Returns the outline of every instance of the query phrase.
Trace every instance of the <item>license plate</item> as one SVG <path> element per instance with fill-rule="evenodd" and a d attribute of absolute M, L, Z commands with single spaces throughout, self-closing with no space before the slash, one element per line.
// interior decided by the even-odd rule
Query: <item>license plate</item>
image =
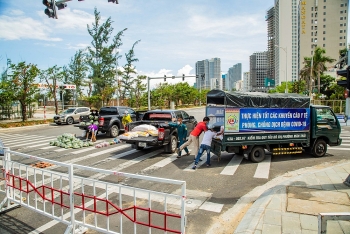
<path fill-rule="evenodd" d="M 141 142 L 137 144 L 139 145 L 137 146 L 142 147 L 146 147 L 146 143 Z"/>

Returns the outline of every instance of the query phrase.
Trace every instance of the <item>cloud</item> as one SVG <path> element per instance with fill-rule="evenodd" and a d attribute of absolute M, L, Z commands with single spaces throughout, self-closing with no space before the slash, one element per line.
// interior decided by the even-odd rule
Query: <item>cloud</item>
<path fill-rule="evenodd" d="M 33 19 L 28 17 L 22 17 L 22 15 L 13 17 L 8 16 L 4 15 L 0 17 L 0 39 L 9 40 L 32 39 L 48 41 L 61 41 L 61 38 L 51 37 L 49 36 L 49 32 L 51 32 L 50 28 L 39 21 Z"/>
<path fill-rule="evenodd" d="M 179 69 L 177 74 L 178 76 L 182 76 L 182 74 L 187 75 L 185 76 L 190 75 L 190 73 L 193 68 L 189 65 L 185 65 L 183 68 Z"/>
<path fill-rule="evenodd" d="M 183 73 L 187 76 L 193 76 L 196 74 L 190 74 L 190 72 L 193 68 L 189 65 L 185 65 L 185 66 L 177 71 L 176 75 L 171 71 L 173 70 L 165 69 L 161 69 L 157 72 L 151 71 L 153 72 L 144 72 L 140 71 L 138 75 L 144 75 L 148 77 L 154 78 L 158 78 L 156 79 L 150 79 L 150 85 L 151 89 L 155 88 L 158 84 L 162 83 L 175 84 L 180 82 L 184 82 L 188 82 L 191 87 L 195 82 L 195 78 L 193 77 L 189 78 L 185 78 L 185 81 L 184 81 L 180 78 L 178 78 L 172 79 L 172 76 L 182 76 Z M 164 75 L 166 75 L 166 81 L 164 81 Z"/>
<path fill-rule="evenodd" d="M 15 16 L 24 15 L 24 12 L 20 10 L 16 10 L 14 9 L 12 10 L 11 10 L 8 12 L 10 16 L 11 15 Z"/>
<path fill-rule="evenodd" d="M 89 44 L 79 43 L 75 45 L 67 44 L 67 49 L 69 49 L 78 50 L 87 48 L 87 47 L 92 45 Z"/>
<path fill-rule="evenodd" d="M 94 23 L 94 15 L 81 10 L 77 10 L 68 8 L 66 8 L 58 12 L 58 17 L 59 21 L 55 21 L 55 28 L 60 29 L 70 30 L 71 29 L 84 31 L 84 33 L 86 33 L 88 23 L 90 26 L 93 21 Z"/>
<path fill-rule="evenodd" d="M 208 37 L 217 37 L 218 34 L 222 34 L 227 36 L 242 37 L 253 36 L 259 34 L 266 34 L 266 22 L 263 20 L 261 20 L 261 15 L 255 15 L 235 16 L 222 18 L 214 17 L 216 18 L 201 16 L 203 15 L 195 15 L 190 18 L 188 23 L 189 29 L 193 31 L 204 35 Z"/>

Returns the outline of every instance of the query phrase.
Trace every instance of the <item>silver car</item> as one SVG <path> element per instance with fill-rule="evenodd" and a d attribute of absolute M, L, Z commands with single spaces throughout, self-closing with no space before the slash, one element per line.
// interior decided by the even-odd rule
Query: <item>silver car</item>
<path fill-rule="evenodd" d="M 90 108 L 86 107 L 71 107 L 73 108 L 68 108 L 68 109 L 62 112 L 58 115 L 55 115 L 54 118 L 54 122 L 58 125 L 62 125 L 60 124 L 65 123 L 69 125 L 73 124 L 73 123 L 78 121 L 80 116 L 83 115 L 89 115 L 90 113 Z"/>

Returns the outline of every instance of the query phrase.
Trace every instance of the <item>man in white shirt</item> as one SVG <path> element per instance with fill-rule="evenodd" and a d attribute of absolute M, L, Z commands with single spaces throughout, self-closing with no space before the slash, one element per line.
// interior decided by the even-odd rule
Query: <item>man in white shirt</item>
<path fill-rule="evenodd" d="M 208 130 L 206 131 L 204 135 L 200 146 L 199 151 L 195 159 L 194 165 L 192 168 L 192 169 L 196 169 L 198 162 L 204 151 L 207 151 L 207 159 L 206 163 L 208 168 L 211 164 L 210 163 L 210 151 L 212 139 L 217 135 L 217 133 L 213 131 L 213 127 L 212 126 L 208 126 Z"/>

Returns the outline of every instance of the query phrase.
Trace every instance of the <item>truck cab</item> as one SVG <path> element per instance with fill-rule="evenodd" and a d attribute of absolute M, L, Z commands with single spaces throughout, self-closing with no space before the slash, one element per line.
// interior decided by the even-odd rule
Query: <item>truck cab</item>
<path fill-rule="evenodd" d="M 341 140 L 339 136 L 341 132 L 341 127 L 339 121 L 336 116 L 332 110 L 329 106 L 311 105 L 311 130 L 310 128 L 311 134 L 311 152 L 316 156 L 323 156 L 327 149 L 327 145 L 332 146 L 336 146 L 341 144 Z"/>

